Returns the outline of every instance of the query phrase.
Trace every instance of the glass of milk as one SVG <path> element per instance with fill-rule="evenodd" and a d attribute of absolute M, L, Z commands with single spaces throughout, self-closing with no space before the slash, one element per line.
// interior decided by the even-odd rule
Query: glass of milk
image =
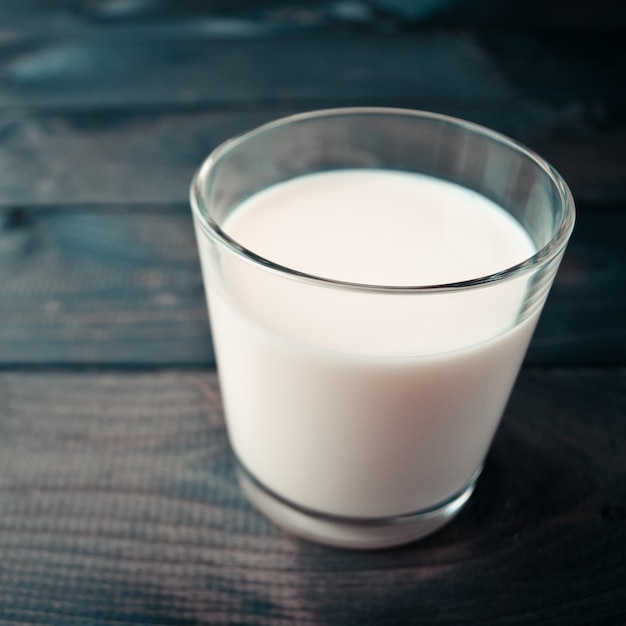
<path fill-rule="evenodd" d="M 426 112 L 378 108 L 350 108 L 305 113 L 273 122 L 219 146 L 200 167 L 191 186 L 191 201 L 214 341 L 227 427 L 244 493 L 262 513 L 296 535 L 333 546 L 367 549 L 404 544 L 438 530 L 458 513 L 473 491 L 574 224 L 574 201 L 560 174 L 536 154 L 500 134 L 465 121 Z"/>

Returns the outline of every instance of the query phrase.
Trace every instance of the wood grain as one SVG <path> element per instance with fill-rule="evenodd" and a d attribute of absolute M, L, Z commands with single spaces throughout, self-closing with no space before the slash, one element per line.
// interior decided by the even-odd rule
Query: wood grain
<path fill-rule="evenodd" d="M 403 549 L 358 554 L 323 548 L 290 538 L 251 509 L 238 492 L 227 442 L 215 373 L 203 371 L 110 374 L 2 373 L 0 379 L 3 409 L 0 430 L 0 617 L 1 623 L 124 624 L 392 624 L 556 624 L 617 624 L 626 614 L 626 603 L 620 591 L 626 583 L 626 556 L 622 549 L 626 531 L 626 423 L 626 372 L 622 370 L 525 370 L 522 374 L 473 499 L 456 521 L 430 538 Z"/>
<path fill-rule="evenodd" d="M 189 208 L 130 207 L 5 211 L 4 228 L 0 230 L 0 366 L 41 365 L 74 366 L 82 364 L 157 367 L 170 365 L 205 366 L 215 362 Z M 618 365 L 626 363 L 626 263 L 622 234 L 626 229 L 626 213 L 618 207 L 585 207 L 529 351 L 527 363 L 550 365 Z"/>
<path fill-rule="evenodd" d="M 382 93 L 388 98 L 405 98 L 419 94 L 428 98 L 474 99 L 479 92 L 481 98 L 504 98 L 512 94 L 493 67 L 489 58 L 467 36 L 433 32 L 412 37 L 304 38 L 244 38 L 177 37 L 153 35 L 98 39 L 90 36 L 39 42 L 34 46 L 21 46 L 11 54 L 7 51 L 0 82 L 0 105 L 6 107 L 20 106 L 39 107 L 115 107 L 120 101 L 130 106 L 205 105 L 222 108 L 244 102 L 246 107 L 297 101 L 312 101 L 339 95 L 344 98 L 359 99 Z M 319 62 L 321 56 L 334 60 L 332 65 L 322 66 Z M 420 58 L 430 58 L 430 64 L 416 63 Z M 443 73 L 436 69 L 446 65 L 450 71 Z"/>
<path fill-rule="evenodd" d="M 390 105 L 432 110 L 482 124 L 518 140 L 548 159 L 564 175 L 578 202 L 626 203 L 626 118 L 600 111 L 593 105 L 567 102 L 560 104 L 519 101 L 500 105 L 484 103 L 435 102 L 419 97 L 401 100 L 390 100 L 381 95 L 369 98 L 342 98 L 339 91 L 327 99 L 244 111 L 134 111 L 88 111 L 69 113 L 50 112 L 35 114 L 12 110 L 0 111 L 0 206 L 54 206 L 70 204 L 186 204 L 191 178 L 200 164 L 217 145 L 227 139 L 281 116 L 323 106 L 358 105 Z"/>
<path fill-rule="evenodd" d="M 228 0 L 165 2 L 161 0 L 24 0 L 0 3 L 0 622 L 3 626 L 282 625 L 452 624 L 573 626 L 626 624 L 626 251 L 626 88 L 626 5 L 612 2 L 461 0 L 299 0 Z M 474 497 L 454 523 L 428 539 L 402 549 L 356 554 L 328 549 L 291 538 L 256 513 L 238 492 L 225 428 L 187 199 L 190 178 L 204 157 L 221 141 L 281 115 L 315 108 L 360 105 L 412 107 L 442 112 L 489 126 L 523 142 L 553 163 L 571 185 L 579 206 L 578 225 Z"/>
<path fill-rule="evenodd" d="M 281 0 L 214 0 L 210 3 L 187 1 L 172 4 L 154 0 L 143 0 L 139 2 L 121 2 L 114 0 L 73 0 L 69 2 L 40 3 L 35 0 L 26 0 L 18 4 L 7 3 L 0 8 L 0 17 L 12 32 L 20 32 L 28 27 L 36 32 L 60 31 L 111 26 L 170 28 L 175 32 L 179 30 L 194 32 L 194 25 L 201 24 L 200 32 L 239 34 L 262 33 L 274 34 L 298 28 L 305 31 L 324 29 L 335 32 L 355 28 L 385 33 L 411 30 L 426 25 L 467 26 L 487 28 L 538 28 L 562 31 L 581 29 L 604 31 L 626 26 L 626 10 L 622 4 L 607 0 L 597 0 L 591 11 L 589 4 L 564 0 L 529 0 L 504 3 L 494 0 L 428 0 L 360 0 L 348 3 L 338 3 L 331 0 L 301 0 L 294 6 Z"/>
<path fill-rule="evenodd" d="M 10 212 L 5 215 L 5 229 L 0 232 L 0 277 L 2 296 L 0 300 L 0 363 L 60 365 L 64 364 L 139 365 L 207 365 L 214 362 L 202 282 L 189 211 L 173 213 L 134 209 L 128 212 L 104 211 L 53 211 L 40 213 Z"/>

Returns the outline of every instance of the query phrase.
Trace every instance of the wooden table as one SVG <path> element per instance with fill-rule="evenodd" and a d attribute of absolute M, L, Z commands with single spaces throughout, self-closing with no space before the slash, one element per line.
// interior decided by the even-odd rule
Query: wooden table
<path fill-rule="evenodd" d="M 523 3 L 366 0 L 354 2 L 217 2 L 207 3 L 116 0 L 49 2 L 23 1 L 0 6 L 0 623 L 72 625 L 312 624 L 623 624 L 626 620 L 626 93 L 626 10 L 606 3 L 532 2 Z M 474 497 L 454 523 L 427 539 L 401 549 L 354 553 L 321 547 L 290 538 L 255 512 L 239 493 L 226 437 L 187 196 L 192 171 L 221 140 L 287 113 L 343 105 L 404 106 L 458 115 L 507 133 L 547 157 L 569 181 L 579 206 L 576 230 Z"/>

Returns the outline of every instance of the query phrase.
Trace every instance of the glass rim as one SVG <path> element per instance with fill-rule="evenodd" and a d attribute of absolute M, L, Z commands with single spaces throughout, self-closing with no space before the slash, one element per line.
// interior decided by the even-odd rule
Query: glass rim
<path fill-rule="evenodd" d="M 314 110 L 281 117 L 223 142 L 210 153 L 194 174 L 190 189 L 190 202 L 193 213 L 205 233 L 215 242 L 237 256 L 254 265 L 290 278 L 323 286 L 352 290 L 397 293 L 424 293 L 457 291 L 485 286 L 521 276 L 549 263 L 565 248 L 574 227 L 575 217 L 575 203 L 570 189 L 560 173 L 549 163 L 535 152 L 521 143 L 501 133 L 479 124 L 448 115 L 415 109 L 384 107 L 343 107 Z M 521 262 L 491 274 L 461 281 L 444 283 L 417 285 L 385 285 L 346 281 L 303 272 L 280 264 L 257 254 L 240 244 L 226 233 L 212 217 L 206 203 L 201 184 L 224 156 L 251 139 L 285 126 L 314 119 L 351 116 L 384 116 L 426 119 L 453 126 L 490 138 L 524 155 L 548 176 L 560 200 L 561 218 L 558 228 L 548 243 Z"/>

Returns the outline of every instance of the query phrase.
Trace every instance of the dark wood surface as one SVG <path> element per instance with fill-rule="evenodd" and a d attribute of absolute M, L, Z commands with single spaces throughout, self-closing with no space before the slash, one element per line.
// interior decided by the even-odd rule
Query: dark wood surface
<path fill-rule="evenodd" d="M 111 625 L 272 624 L 626 624 L 626 14 L 620 3 L 381 0 L 334 2 L 105 0 L 25 1 L 0 3 L 0 624 Z M 395 550 L 356 553 L 328 549 L 288 537 L 254 511 L 239 493 L 225 431 L 187 196 L 192 171 L 218 142 L 263 122 L 297 110 L 348 105 L 405 106 L 453 114 L 505 132 L 549 158 L 571 184 L 579 208 L 576 230 L 473 499 L 455 522 L 426 540 Z"/>

